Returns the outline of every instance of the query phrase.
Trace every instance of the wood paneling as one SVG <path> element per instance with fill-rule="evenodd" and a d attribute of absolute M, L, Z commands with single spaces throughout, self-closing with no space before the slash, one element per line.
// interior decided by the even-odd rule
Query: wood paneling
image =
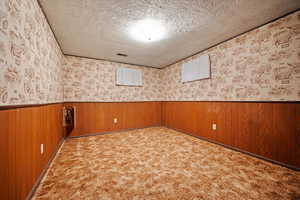
<path fill-rule="evenodd" d="M 9 199 L 10 194 L 12 197 L 15 192 L 13 189 L 12 184 L 14 181 L 15 176 L 9 176 L 12 172 L 13 168 L 13 163 L 11 159 L 15 157 L 15 153 L 13 149 L 14 147 L 14 143 L 13 138 L 15 138 L 15 127 L 13 123 L 15 122 L 15 111 L 11 112 L 7 111 L 1 111 L 0 114 L 0 123 L 1 121 L 0 130 L 0 184 L 0 198 L 3 199 Z"/>
<path fill-rule="evenodd" d="M 207 139 L 213 141 L 234 147 L 253 154 L 293 166 L 300 167 L 300 116 L 300 103 L 274 103 L 238 102 L 164 102 L 162 110 L 164 125 L 190 134 L 195 136 L 199 136 Z M 217 123 L 217 130 L 212 130 L 212 123 Z"/>
<path fill-rule="evenodd" d="M 1 150 L 0 157 L 1 162 L 0 169 L 0 199 L 19 200 L 26 199 L 35 184 L 50 160 L 56 151 L 58 145 L 63 138 L 62 131 L 62 104 L 51 104 L 53 105 L 38 106 L 12 109 L 0 111 L 0 120 L 1 124 L 0 129 L 0 146 Z M 41 155 L 40 148 L 40 144 L 44 144 L 44 153 Z"/>
<path fill-rule="evenodd" d="M 66 103 L 65 106 L 71 106 L 75 107 L 75 127 L 70 134 L 70 136 L 78 136 L 99 133 L 122 130 L 137 128 L 142 128 L 152 126 L 157 126 L 161 125 L 161 120 L 162 107 L 161 102 L 116 102 L 114 103 Z M 114 118 L 117 118 L 118 122 L 116 123 L 113 122 Z"/>
<path fill-rule="evenodd" d="M 232 143 L 228 144 L 238 148 L 258 155 L 272 159 L 275 159 L 274 154 L 275 156 L 274 138 L 273 125 L 272 127 L 273 103 L 234 103 L 232 110 L 232 129 L 234 136 Z"/>
<path fill-rule="evenodd" d="M 209 139 L 212 139 L 211 130 L 211 119 L 212 119 L 210 106 L 211 104 L 211 102 L 204 102 L 201 104 L 200 104 L 196 102 L 192 102 L 195 104 L 193 105 L 200 108 L 198 109 L 193 108 L 195 109 L 193 110 L 198 110 L 198 112 L 196 115 L 198 116 L 198 120 L 196 119 L 199 123 L 197 128 L 198 132 L 195 134 Z M 183 102 L 181 103 L 186 103 L 184 102 Z M 181 109 L 179 108 L 178 108 L 176 109 Z M 189 121 L 185 122 L 188 123 L 188 122 Z"/>
<path fill-rule="evenodd" d="M 300 166 L 300 104 L 296 104 L 296 126 L 297 124 L 296 129 L 296 142 L 297 146 L 296 151 L 295 157 L 296 155 L 296 166 Z"/>
<path fill-rule="evenodd" d="M 207 126 L 208 127 L 210 131 L 211 139 L 224 144 L 229 145 L 233 138 L 232 131 L 231 132 L 232 110 L 232 104 L 230 103 L 215 102 L 211 102 L 209 105 L 211 113 L 209 116 L 210 116 Z M 217 126 L 217 130 L 212 130 L 212 123 L 216 124 Z"/>
<path fill-rule="evenodd" d="M 154 126 L 165 125 L 172 128 L 246 151 L 261 156 L 293 166 L 300 167 L 300 103 L 264 103 L 234 102 L 126 102 L 122 103 L 67 103 L 67 105 L 76 107 L 76 126 L 71 135 L 73 136 Z M 49 105 L 11 109 L 7 110 L 0 110 L 0 189 L 1 199 L 17 200 L 26 198 L 50 160 L 56 151 L 58 145 L 63 138 L 62 117 L 62 104 Z M 44 154 L 40 153 L 40 144 L 44 144 Z M 212 130 L 212 123 L 217 123 L 217 130 Z M 118 118 L 118 123 L 113 123 L 113 118 Z"/>
<path fill-rule="evenodd" d="M 277 144 L 276 152 L 276 159 L 284 163 L 289 163 L 296 166 L 297 160 L 294 159 L 300 159 L 296 157 L 296 153 L 300 146 L 299 140 L 297 140 L 297 124 L 296 113 L 297 112 L 296 108 L 296 104 L 288 105 L 290 104 L 283 104 L 277 103 L 273 105 L 274 107 L 273 111 L 274 111 L 273 119 L 274 133 L 274 138 Z"/>

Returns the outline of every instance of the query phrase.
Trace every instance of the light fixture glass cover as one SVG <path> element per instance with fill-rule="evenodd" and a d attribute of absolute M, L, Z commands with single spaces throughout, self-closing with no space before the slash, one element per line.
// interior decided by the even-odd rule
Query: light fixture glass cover
<path fill-rule="evenodd" d="M 134 39 L 138 41 L 145 42 L 151 42 L 160 40 L 164 38 L 166 34 L 165 28 L 163 25 L 160 21 L 149 18 L 147 19 L 145 19 L 138 21 L 130 27 L 130 34 L 132 37 Z"/>

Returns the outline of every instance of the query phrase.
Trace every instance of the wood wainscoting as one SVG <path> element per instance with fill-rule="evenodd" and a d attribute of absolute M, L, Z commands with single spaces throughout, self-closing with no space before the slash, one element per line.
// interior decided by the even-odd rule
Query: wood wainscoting
<path fill-rule="evenodd" d="M 70 136 L 79 136 L 95 134 L 116 131 L 131 129 L 142 128 L 153 126 L 161 126 L 161 116 L 162 102 L 101 102 L 97 103 L 84 102 L 80 103 L 65 103 L 66 106 L 73 106 L 75 109 L 75 128 L 71 131 Z M 118 119 L 116 123 L 114 123 L 114 118 Z"/>
<path fill-rule="evenodd" d="M 285 103 L 225 102 L 118 102 L 116 103 L 64 103 L 68 106 L 74 106 L 76 114 L 75 126 L 70 136 L 82 136 L 91 134 L 162 125 L 214 142 L 222 144 L 291 166 L 300 168 L 300 103 Z M 0 109 L 0 199 L 19 200 L 26 199 L 43 173 L 51 159 L 55 154 L 64 137 L 62 122 L 62 110 L 63 104 L 52 104 L 20 108 Z M 212 130 L 212 123 L 217 124 L 217 130 Z M 44 144 L 44 153 L 41 155 L 41 144 Z M 114 118 L 119 120 L 114 124 Z"/>
<path fill-rule="evenodd" d="M 300 103 L 293 103 L 259 102 L 162 102 L 162 122 L 165 126 L 190 134 L 194 136 L 203 138 L 213 142 L 226 145 L 242 151 L 257 155 L 261 157 L 282 163 L 293 167 L 300 168 Z M 212 130 L 212 124 L 216 124 L 217 130 Z"/>
<path fill-rule="evenodd" d="M 0 111 L 0 165 L 0 199 L 11 200 L 22 200 L 27 198 L 46 168 L 49 162 L 56 152 L 63 139 L 62 118 L 62 103 L 57 104 L 32 106 L 21 108 L 4 109 Z M 41 143 L 44 147 L 43 154 L 41 152 Z"/>

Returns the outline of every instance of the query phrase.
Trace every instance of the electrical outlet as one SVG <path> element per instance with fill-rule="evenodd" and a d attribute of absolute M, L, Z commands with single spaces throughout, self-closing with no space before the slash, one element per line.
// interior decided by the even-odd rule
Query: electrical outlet
<path fill-rule="evenodd" d="M 40 149 L 41 154 L 45 153 L 44 152 L 44 144 L 41 144 Z"/>
<path fill-rule="evenodd" d="M 116 118 L 114 118 L 113 122 L 116 123 L 118 122 L 118 119 Z"/>
<path fill-rule="evenodd" d="M 214 122 L 212 125 L 212 130 L 217 130 L 217 126 Z"/>

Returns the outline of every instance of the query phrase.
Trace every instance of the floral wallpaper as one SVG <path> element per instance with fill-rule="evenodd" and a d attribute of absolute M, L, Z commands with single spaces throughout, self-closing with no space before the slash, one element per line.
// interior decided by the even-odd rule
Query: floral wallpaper
<path fill-rule="evenodd" d="M 294 13 L 278 20 L 228 41 L 199 54 L 194 57 L 204 54 L 210 55 L 211 65 L 211 79 L 196 81 L 182 84 L 180 76 L 182 63 L 188 61 L 188 59 L 163 69 L 156 69 L 116 63 L 105 61 L 75 57 L 63 55 L 45 18 L 36 0 L 0 0 L 0 105 L 38 104 L 68 101 L 158 101 L 183 101 L 187 100 L 200 101 L 300 101 L 300 11 Z M 143 74 L 143 87 L 115 86 L 115 70 L 121 66 L 141 69 Z"/>
<path fill-rule="evenodd" d="M 36 0 L 1 0 L 0 3 L 0 105 L 37 104 L 57 102 L 62 102 L 63 98 L 63 80 L 61 63 L 63 58 L 63 55 L 60 50 L 52 32 Z"/>
<path fill-rule="evenodd" d="M 247 33 L 221 44 L 193 57 L 196 57 L 205 54 L 210 55 L 211 65 L 211 79 L 197 81 L 181 84 L 181 67 L 182 63 L 188 61 L 188 59 L 173 65 L 162 70 L 163 89 L 162 98 L 167 101 L 174 100 L 184 100 L 227 101 L 300 101 L 300 11 L 299 11 Z"/>
<path fill-rule="evenodd" d="M 181 84 L 181 67 L 182 63 L 188 61 L 188 59 L 163 69 L 141 68 L 143 71 L 144 87 L 139 87 L 115 86 L 115 71 L 118 66 L 125 66 L 116 63 L 75 57 L 66 57 L 66 62 L 64 66 L 64 93 L 65 101 L 152 101 L 156 100 L 175 101 L 203 101 L 300 101 L 300 10 L 290 15 L 221 44 L 193 57 L 193 58 L 204 54 L 210 55 L 211 65 L 211 79 L 197 81 Z M 127 65 L 130 67 L 136 68 L 135 66 Z"/>
<path fill-rule="evenodd" d="M 161 87 L 162 83 L 161 74 L 161 70 L 147 67 L 141 67 L 130 65 L 98 60 L 70 56 L 66 56 L 64 66 L 64 101 L 102 101 L 106 102 L 111 101 L 161 101 Z M 116 74 L 116 69 L 119 67 L 127 67 L 142 70 L 143 85 L 142 87 L 120 86 L 116 86 L 115 82 Z"/>

